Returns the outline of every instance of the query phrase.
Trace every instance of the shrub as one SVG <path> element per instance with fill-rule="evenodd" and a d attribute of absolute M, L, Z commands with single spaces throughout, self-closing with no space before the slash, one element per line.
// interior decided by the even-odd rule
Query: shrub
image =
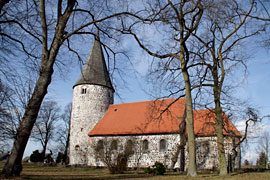
<path fill-rule="evenodd" d="M 144 173 L 148 174 L 152 174 L 153 172 L 153 170 L 149 167 L 147 167 L 144 171 Z"/>
<path fill-rule="evenodd" d="M 105 139 L 98 141 L 95 147 L 95 154 L 96 158 L 100 160 L 105 164 L 106 164 L 111 174 L 120 174 L 125 173 L 123 172 L 127 170 L 127 166 L 128 158 L 134 154 L 133 146 L 133 142 L 130 140 L 126 143 L 125 147 L 122 151 L 117 145 L 118 140 L 116 139 L 111 141 L 106 139 Z"/>
<path fill-rule="evenodd" d="M 56 163 L 61 163 L 64 159 L 64 153 L 60 152 L 58 152 L 58 155 L 56 159 Z"/>
<path fill-rule="evenodd" d="M 33 151 L 33 152 L 30 156 L 30 161 L 33 162 L 43 162 L 43 160 L 42 153 L 38 153 L 40 152 L 37 150 Z"/>
<path fill-rule="evenodd" d="M 152 168 L 149 167 L 144 170 L 145 173 L 150 174 L 158 175 L 162 175 L 166 172 L 166 168 L 165 167 L 162 163 L 158 162 L 154 162 L 156 163 L 152 166 Z"/>
<path fill-rule="evenodd" d="M 246 166 L 250 165 L 249 161 L 246 159 L 244 162 L 245 167 Z"/>
<path fill-rule="evenodd" d="M 166 168 L 165 167 L 163 164 L 159 162 L 155 162 L 155 164 L 153 166 L 153 174 L 156 175 L 162 175 L 166 172 Z"/>

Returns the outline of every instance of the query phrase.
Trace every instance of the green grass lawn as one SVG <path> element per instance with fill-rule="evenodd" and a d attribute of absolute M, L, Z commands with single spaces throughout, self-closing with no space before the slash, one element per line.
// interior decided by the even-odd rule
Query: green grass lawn
<path fill-rule="evenodd" d="M 50 180 L 48 179 L 63 180 L 75 179 L 82 180 L 98 180 L 121 179 L 127 179 L 138 180 L 142 179 L 153 180 L 161 180 L 196 179 L 207 179 L 213 180 L 217 179 L 219 180 L 224 179 L 228 179 L 237 180 L 235 179 L 244 180 L 270 180 L 270 172 L 260 172 L 246 173 L 240 172 L 231 174 L 226 176 L 220 177 L 216 174 L 199 174 L 199 176 L 195 178 L 191 178 L 179 173 L 175 172 L 169 172 L 162 176 L 154 176 L 142 173 L 144 172 L 140 170 L 138 174 L 134 171 L 128 171 L 123 174 L 118 174 L 110 175 L 107 169 L 101 169 L 66 167 L 59 167 L 61 166 L 53 167 L 47 167 L 36 164 L 30 163 L 23 163 L 23 170 L 20 178 L 15 178 L 19 180 L 22 179 L 28 179 L 33 180 L 31 179 Z M 4 163 L 0 161 L 0 169 L 2 170 Z"/>

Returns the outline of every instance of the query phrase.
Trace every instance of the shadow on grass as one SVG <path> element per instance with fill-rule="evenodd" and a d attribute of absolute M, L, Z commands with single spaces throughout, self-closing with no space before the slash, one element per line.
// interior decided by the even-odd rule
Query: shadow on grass
<path fill-rule="evenodd" d="M 146 175 L 126 175 L 122 174 L 124 175 L 112 175 L 114 176 L 107 175 L 103 177 L 100 176 L 100 177 L 88 175 L 73 175 L 70 176 L 64 175 L 65 176 L 61 175 L 26 175 L 20 177 L 23 179 L 27 179 L 32 180 L 36 179 L 41 180 L 55 179 L 56 180 L 92 180 L 105 180 L 122 179 L 132 179 L 143 178 L 145 179 L 153 177 L 154 176 Z"/>
<path fill-rule="evenodd" d="M 162 176 L 155 176 L 143 173 L 143 170 L 137 171 L 138 172 L 132 171 L 128 171 L 123 174 L 109 174 L 109 170 L 102 168 L 98 169 L 94 168 L 84 167 L 65 167 L 57 166 L 53 167 L 43 166 L 41 164 L 27 163 L 23 163 L 23 170 L 20 178 L 16 178 L 16 180 L 22 180 L 26 179 L 33 180 L 49 180 L 47 179 L 56 180 L 105 180 L 128 179 L 159 179 L 166 180 L 187 179 L 185 180 L 193 179 L 186 176 L 186 173 L 176 172 L 168 172 Z M 244 179 L 242 178 L 251 179 L 258 179 L 262 180 L 266 179 L 270 179 L 270 172 L 246 172 L 243 170 L 239 170 L 225 177 L 220 177 L 217 172 L 198 172 L 198 179 L 206 179 L 206 180 L 210 179 L 212 180 L 228 178 L 233 179 Z M 1 171 L 4 163 L 0 162 L 0 171 Z"/>

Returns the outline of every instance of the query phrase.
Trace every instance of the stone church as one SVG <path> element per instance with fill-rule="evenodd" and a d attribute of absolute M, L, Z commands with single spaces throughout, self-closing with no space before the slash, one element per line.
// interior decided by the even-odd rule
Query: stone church
<path fill-rule="evenodd" d="M 114 89 L 112 85 L 106 65 L 101 45 L 97 37 L 80 75 L 74 86 L 70 131 L 70 165 L 104 166 L 105 165 L 101 158 L 97 156 L 97 147 L 101 148 L 107 151 L 108 155 L 114 156 L 116 152 L 120 153 L 124 151 L 128 145 L 132 145 L 133 152 L 128 159 L 128 167 L 145 167 L 152 166 L 156 161 L 161 162 L 168 167 L 172 167 L 172 158 L 176 155 L 177 161 L 173 164 L 173 168 L 178 168 L 181 166 L 180 161 L 180 156 L 175 153 L 180 142 L 179 125 L 185 118 L 185 98 L 173 99 L 166 99 L 131 103 L 113 104 L 114 98 Z M 212 169 L 218 167 L 218 159 L 215 126 L 215 116 L 212 110 L 203 109 L 205 110 L 194 110 L 194 131 L 196 138 L 196 161 L 198 169 Z M 227 160 L 232 148 L 232 138 L 238 139 L 242 136 L 225 114 L 223 115 L 224 121 L 225 149 Z M 238 154 L 235 164 L 235 168 L 240 167 L 240 148 L 238 148 Z M 185 150 L 185 163 L 188 164 L 188 152 Z"/>

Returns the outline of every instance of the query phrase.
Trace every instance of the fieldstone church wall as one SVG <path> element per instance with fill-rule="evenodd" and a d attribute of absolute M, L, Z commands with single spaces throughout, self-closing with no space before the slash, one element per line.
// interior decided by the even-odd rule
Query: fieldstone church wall
<path fill-rule="evenodd" d="M 171 167 L 171 160 L 176 151 L 178 142 L 180 142 L 180 137 L 176 134 L 168 134 L 164 135 L 153 135 L 119 136 L 93 137 L 90 137 L 88 142 L 89 146 L 88 151 L 89 151 L 88 158 L 87 162 L 88 166 L 105 166 L 101 159 L 96 156 L 95 148 L 100 141 L 104 144 L 104 148 L 109 147 L 113 141 L 117 142 L 117 151 L 118 153 L 122 153 L 128 141 L 132 141 L 134 145 L 134 149 L 135 153 L 128 159 L 128 167 L 148 167 L 153 165 L 157 161 L 163 163 L 167 167 Z M 218 169 L 218 159 L 216 137 L 197 137 L 196 140 L 197 145 L 196 152 L 196 160 L 198 169 Z M 231 154 L 231 149 L 232 145 L 229 138 L 225 138 L 225 146 L 226 158 L 230 152 Z M 165 140 L 166 144 L 166 150 L 161 149 L 160 144 L 161 140 Z M 188 154 L 187 150 L 185 154 L 186 162 L 185 168 L 189 167 L 188 166 Z M 144 142 L 146 139 L 148 142 L 148 149 L 146 152 L 144 149 Z M 236 162 L 236 168 L 238 168 L 240 159 L 240 153 L 238 153 L 239 157 L 237 157 Z M 180 156 L 174 167 L 175 168 L 180 168 Z M 115 152 L 110 152 L 110 153 L 115 155 Z"/>

